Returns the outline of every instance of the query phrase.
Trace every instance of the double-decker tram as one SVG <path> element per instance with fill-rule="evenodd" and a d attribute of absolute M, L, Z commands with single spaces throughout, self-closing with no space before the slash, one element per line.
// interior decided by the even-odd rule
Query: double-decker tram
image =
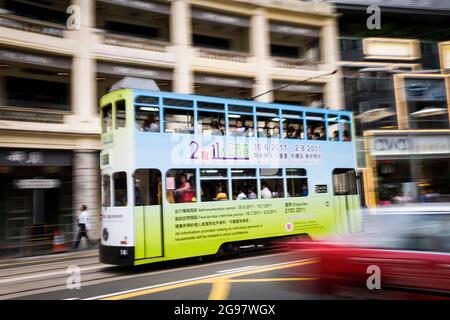
<path fill-rule="evenodd" d="M 102 137 L 101 165 L 102 183 L 102 199 L 100 260 L 104 263 L 120 265 L 138 265 L 161 261 L 208 255 L 239 248 L 242 244 L 255 243 L 291 236 L 309 237 L 314 239 L 333 234 L 361 232 L 361 225 L 355 168 L 354 126 L 351 112 L 239 100 L 126 88 L 110 92 L 101 99 Z"/>

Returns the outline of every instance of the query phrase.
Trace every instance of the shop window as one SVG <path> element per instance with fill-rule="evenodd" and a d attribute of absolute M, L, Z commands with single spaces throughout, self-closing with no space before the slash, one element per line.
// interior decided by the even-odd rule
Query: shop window
<path fill-rule="evenodd" d="M 127 193 L 127 177 L 126 172 L 116 172 L 118 173 L 114 173 L 113 177 L 114 187 L 114 206 L 117 207 L 122 207 L 127 206 L 128 202 Z"/>
<path fill-rule="evenodd" d="M 201 198 L 202 202 L 215 201 L 223 201 L 229 199 L 228 194 L 228 190 L 227 169 L 200 169 L 201 189 Z"/>
<path fill-rule="evenodd" d="M 126 105 L 125 100 L 120 100 L 116 102 L 116 129 L 120 128 L 124 128 L 126 125 Z"/>
<path fill-rule="evenodd" d="M 102 108 L 102 132 L 105 133 L 111 131 L 112 127 L 112 104 L 108 104 Z"/>
<path fill-rule="evenodd" d="M 136 126 L 139 131 L 148 132 L 160 132 L 160 127 L 159 108 L 151 106 L 143 106 L 137 105 L 135 110 L 136 118 Z"/>
<path fill-rule="evenodd" d="M 334 195 L 357 195 L 357 188 L 356 173 L 354 169 L 334 169 L 332 175 Z"/>
<path fill-rule="evenodd" d="M 161 205 L 162 186 L 161 175 L 160 171 L 156 169 L 140 169 L 135 171 L 134 178 L 134 205 L 138 206 Z"/>
<path fill-rule="evenodd" d="M 102 206 L 105 207 L 110 207 L 111 205 L 111 187 L 110 183 L 111 183 L 109 175 L 103 175 L 102 178 L 102 191 L 103 197 Z"/>
<path fill-rule="evenodd" d="M 199 111 L 198 114 L 198 122 L 199 130 L 202 134 L 207 135 L 225 135 L 225 117 L 224 113 L 217 112 L 213 112 Z"/>
<path fill-rule="evenodd" d="M 196 196 L 196 186 L 195 169 L 173 169 L 168 171 L 166 177 L 166 181 L 167 201 L 170 203 L 189 203 L 197 201 Z"/>
<path fill-rule="evenodd" d="M 192 110 L 179 109 L 165 108 L 164 111 L 164 131 L 167 133 L 194 133 L 194 115 Z"/>

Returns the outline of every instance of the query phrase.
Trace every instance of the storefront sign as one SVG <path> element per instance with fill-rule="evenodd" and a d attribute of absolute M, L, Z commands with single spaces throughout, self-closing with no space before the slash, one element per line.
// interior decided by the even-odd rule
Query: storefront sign
<path fill-rule="evenodd" d="M 56 151 L 26 150 L 22 150 L 0 149 L 0 165 L 7 166 L 72 166 L 72 157 L 71 152 L 61 151 Z"/>
<path fill-rule="evenodd" d="M 101 74 L 108 74 L 124 76 L 130 76 L 148 78 L 152 79 L 171 80 L 172 78 L 172 72 L 168 70 L 160 70 L 143 68 L 124 66 L 111 64 L 103 62 L 99 62 L 97 65 L 97 72 Z"/>
<path fill-rule="evenodd" d="M 61 181 L 57 179 L 19 179 L 21 180 L 16 180 L 15 179 L 14 184 L 17 189 L 46 189 L 59 188 L 61 185 Z"/>
<path fill-rule="evenodd" d="M 5 27 L 12 28 L 29 32 L 33 32 L 59 37 L 64 37 L 64 32 L 63 28 L 59 29 L 51 27 L 46 26 L 42 26 L 34 23 L 29 23 L 7 18 L 0 18 L 0 25 Z"/>
<path fill-rule="evenodd" d="M 203 75 L 195 75 L 195 83 L 200 84 L 212 85 L 223 86 L 232 87 L 236 87 L 241 88 L 239 87 L 248 88 L 252 88 L 252 80 L 248 79 L 229 78 Z"/>
<path fill-rule="evenodd" d="M 306 85 L 291 85 L 281 89 L 279 91 L 294 92 L 316 93 L 323 93 L 324 91 L 324 86 L 320 84 L 310 84 Z M 274 88 L 278 88 L 282 86 L 287 84 L 285 83 L 276 81 L 275 83 L 274 81 Z"/>
<path fill-rule="evenodd" d="M 370 141 L 370 151 L 372 156 L 381 156 L 404 155 L 417 154 L 415 155 L 432 154 L 450 154 L 450 136 L 444 136 L 428 135 L 426 136 L 399 136 L 395 137 L 389 136 L 385 136 L 373 137 Z"/>

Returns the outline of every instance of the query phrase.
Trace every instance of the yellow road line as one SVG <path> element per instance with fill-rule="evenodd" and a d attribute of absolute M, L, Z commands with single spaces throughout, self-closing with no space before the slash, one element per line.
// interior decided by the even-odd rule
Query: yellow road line
<path fill-rule="evenodd" d="M 213 283 L 217 281 L 221 281 L 230 279 L 230 278 L 254 274 L 268 271 L 272 271 L 277 270 L 315 263 L 319 261 L 316 259 L 309 259 L 301 261 L 298 262 L 285 264 L 281 265 L 257 268 L 251 270 L 216 276 L 205 279 L 187 281 L 174 284 L 160 286 L 160 287 L 139 290 L 132 292 L 121 294 L 114 295 L 103 298 L 100 298 L 100 300 L 119 300 L 133 298 L 139 296 L 180 288 L 195 285 L 209 283 Z"/>
<path fill-rule="evenodd" d="M 239 283 L 258 282 L 265 282 L 292 281 L 302 281 L 317 280 L 320 278 L 257 278 L 253 279 L 233 279 L 229 280 L 229 282 L 234 283 Z"/>
<path fill-rule="evenodd" d="M 214 282 L 213 283 L 211 291 L 209 295 L 208 300 L 223 300 L 227 298 L 230 290 L 230 284 L 226 279 L 222 279 Z"/>

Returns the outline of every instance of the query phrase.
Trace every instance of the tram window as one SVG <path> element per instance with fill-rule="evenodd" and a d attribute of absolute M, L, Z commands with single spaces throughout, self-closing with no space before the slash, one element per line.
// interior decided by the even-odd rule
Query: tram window
<path fill-rule="evenodd" d="M 200 176 L 203 177 L 217 177 L 226 178 L 227 176 L 227 169 L 200 169 Z"/>
<path fill-rule="evenodd" d="M 111 131 L 112 127 L 112 104 L 108 104 L 102 108 L 102 132 L 105 133 Z"/>
<path fill-rule="evenodd" d="M 254 126 L 253 117 L 249 115 L 230 114 L 228 115 L 229 119 L 229 131 L 232 136 L 254 137 Z"/>
<path fill-rule="evenodd" d="M 256 177 L 256 170 L 254 169 L 231 169 L 231 176 L 234 177 Z"/>
<path fill-rule="evenodd" d="M 200 109 L 204 109 L 215 110 L 224 111 L 225 107 L 225 105 L 220 103 L 206 102 L 202 101 L 198 101 L 197 104 L 197 108 Z"/>
<path fill-rule="evenodd" d="M 249 113 L 253 113 L 253 107 L 249 106 L 232 105 L 228 105 L 228 111 L 231 112 L 240 112 Z"/>
<path fill-rule="evenodd" d="M 113 174 L 114 190 L 114 206 L 118 207 L 127 206 L 128 201 L 127 198 L 127 177 L 125 172 L 118 172 Z"/>
<path fill-rule="evenodd" d="M 328 124 L 328 136 L 330 141 L 340 141 L 339 134 L 339 125 L 338 123 L 333 121 L 334 122 L 329 121 Z"/>
<path fill-rule="evenodd" d="M 183 203 L 196 202 L 196 188 L 195 173 L 195 169 L 173 169 L 168 171 L 166 177 L 166 181 L 167 199 L 169 203 Z"/>
<path fill-rule="evenodd" d="M 304 197 L 308 196 L 308 187 L 307 178 L 287 178 L 287 196 L 290 197 Z"/>
<path fill-rule="evenodd" d="M 275 116 L 276 117 L 257 116 L 257 123 L 258 137 L 276 138 L 280 138 L 279 118 Z"/>
<path fill-rule="evenodd" d="M 344 123 L 342 124 L 343 130 L 343 136 L 342 140 L 345 142 L 350 142 L 351 140 L 351 127 L 349 123 Z"/>
<path fill-rule="evenodd" d="M 134 205 L 138 206 L 161 205 L 162 186 L 161 175 L 160 171 L 156 169 L 140 169 L 135 171 L 134 176 Z"/>
<path fill-rule="evenodd" d="M 356 173 L 354 169 L 334 169 L 332 174 L 333 176 L 333 185 L 334 195 L 357 195 L 357 190 Z"/>
<path fill-rule="evenodd" d="M 225 135 L 225 117 L 224 113 L 204 112 L 200 111 L 198 114 L 198 120 L 199 130 L 202 134 L 209 135 Z"/>
<path fill-rule="evenodd" d="M 257 183 L 256 179 L 234 179 L 236 180 L 232 180 L 232 185 L 233 199 L 236 200 L 249 200 L 258 199 L 258 194 Z"/>
<path fill-rule="evenodd" d="M 102 206 L 105 207 L 110 207 L 111 205 L 111 187 L 110 183 L 111 183 L 109 175 L 103 175 L 102 178 L 102 187 L 103 197 Z"/>
<path fill-rule="evenodd" d="M 116 129 L 119 128 L 124 128 L 126 125 L 126 105 L 125 100 L 120 100 L 116 102 Z"/>
<path fill-rule="evenodd" d="M 284 196 L 284 190 L 283 179 L 281 178 L 272 178 L 270 179 L 262 179 L 261 182 L 261 197 L 262 199 L 275 198 L 283 198 Z"/>
<path fill-rule="evenodd" d="M 194 118 L 193 111 L 189 110 L 165 108 L 164 111 L 164 129 L 166 133 L 194 133 Z"/>
<path fill-rule="evenodd" d="M 139 96 L 135 99 L 135 103 L 140 104 L 144 104 L 157 105 L 155 106 L 159 105 L 159 99 L 158 97 L 144 96 Z"/>
<path fill-rule="evenodd" d="M 260 176 L 269 177 L 273 177 L 282 176 L 282 169 L 274 168 L 267 168 L 263 169 L 260 169 Z"/>
<path fill-rule="evenodd" d="M 307 136 L 308 140 L 326 140 L 327 138 L 325 121 L 315 120 L 307 120 Z"/>
<path fill-rule="evenodd" d="M 304 139 L 304 128 L 303 121 L 301 113 L 294 114 L 296 113 L 289 111 L 283 111 L 283 126 L 284 138 L 289 139 Z"/>
<path fill-rule="evenodd" d="M 307 174 L 306 170 L 301 168 L 287 168 L 286 171 L 286 175 L 289 176 L 298 176 L 303 177 L 301 176 L 306 176 Z"/>
<path fill-rule="evenodd" d="M 136 126 L 138 130 L 146 132 L 160 132 L 159 108 L 157 107 L 141 106 L 137 105 L 135 110 L 136 116 Z"/>
<path fill-rule="evenodd" d="M 185 100 L 169 98 L 164 98 L 163 102 L 165 106 L 183 107 L 192 108 L 193 106 L 193 101 L 189 100 Z"/>
<path fill-rule="evenodd" d="M 213 180 L 210 179 L 206 180 L 201 180 L 201 202 L 216 201 L 223 201 L 228 200 L 228 180 L 224 179 L 215 179 Z"/>

